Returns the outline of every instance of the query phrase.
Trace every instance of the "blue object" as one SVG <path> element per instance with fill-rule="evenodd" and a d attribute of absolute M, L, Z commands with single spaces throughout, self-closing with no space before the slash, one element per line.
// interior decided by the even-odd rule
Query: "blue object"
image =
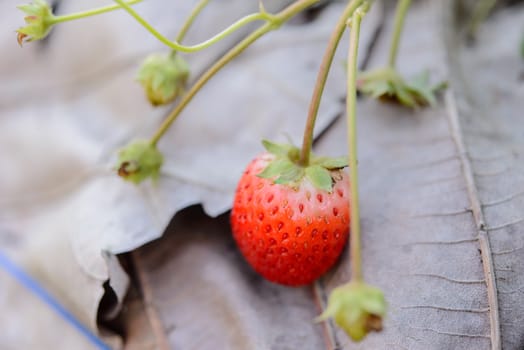
<path fill-rule="evenodd" d="M 52 296 L 35 280 L 26 273 L 6 256 L 6 255 L 0 252 L 0 267 L 7 271 L 15 279 L 52 309 L 60 316 L 71 325 L 93 344 L 97 349 L 104 350 L 110 350 L 112 349 L 86 327 L 72 314 Z"/>

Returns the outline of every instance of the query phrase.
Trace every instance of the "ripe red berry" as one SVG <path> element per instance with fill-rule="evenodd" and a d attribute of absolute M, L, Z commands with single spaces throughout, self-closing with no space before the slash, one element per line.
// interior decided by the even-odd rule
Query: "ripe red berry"
<path fill-rule="evenodd" d="M 314 185 L 307 169 L 294 165 L 292 169 L 279 172 L 270 172 L 266 178 L 262 177 L 272 163 L 278 168 L 276 164 L 281 157 L 268 153 L 263 153 L 254 159 L 246 169 L 238 184 L 231 216 L 231 224 L 234 237 L 241 252 L 254 269 L 268 280 L 290 286 L 297 286 L 310 284 L 331 268 L 341 254 L 348 237 L 349 217 L 348 197 L 349 193 L 349 182 L 346 173 L 339 167 L 323 167 L 321 176 L 327 177 L 329 191 Z M 317 164 L 328 164 L 328 158 L 323 158 Z M 303 175 L 287 176 L 294 171 Z M 278 179 L 274 174 L 282 174 Z"/>

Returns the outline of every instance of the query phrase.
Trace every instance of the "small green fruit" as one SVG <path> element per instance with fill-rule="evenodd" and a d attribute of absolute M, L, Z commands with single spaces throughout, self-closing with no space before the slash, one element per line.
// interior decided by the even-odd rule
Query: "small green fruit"
<path fill-rule="evenodd" d="M 156 147 L 148 141 L 140 140 L 131 143 L 123 149 L 120 150 L 118 156 L 118 163 L 117 167 L 118 171 L 118 175 L 126 180 L 137 184 L 150 177 L 155 181 L 158 179 L 163 161 L 163 157 Z"/>
<path fill-rule="evenodd" d="M 49 33 L 53 25 L 54 16 L 51 8 L 47 2 L 43 0 L 33 0 L 32 3 L 16 7 L 28 15 L 24 19 L 27 25 L 17 30 L 18 35 L 17 38 L 19 44 L 21 45 L 25 42 L 29 42 L 45 38 Z"/>
<path fill-rule="evenodd" d="M 166 104 L 174 100 L 183 93 L 189 76 L 189 67 L 186 61 L 180 55 L 164 54 L 152 54 L 145 59 L 137 74 L 137 79 L 142 85 L 151 104 L 155 106 Z"/>
<path fill-rule="evenodd" d="M 375 98 L 384 99 L 382 100 L 397 102 L 410 108 L 417 108 L 436 105 L 437 101 L 436 94 L 447 87 L 447 82 L 442 82 L 433 85 L 429 82 L 429 72 L 425 71 L 417 75 L 409 80 L 405 80 L 394 68 L 381 68 L 365 72 L 360 72 L 357 79 L 357 87 L 360 92 Z"/>
<path fill-rule="evenodd" d="M 382 320 L 385 315 L 387 306 L 384 296 L 381 290 L 361 282 L 356 282 L 352 281 L 333 290 L 329 298 L 327 309 L 316 319 L 320 321 L 333 317 L 337 325 L 347 333 L 349 337 L 356 341 L 360 341 L 371 331 L 382 331 Z"/>

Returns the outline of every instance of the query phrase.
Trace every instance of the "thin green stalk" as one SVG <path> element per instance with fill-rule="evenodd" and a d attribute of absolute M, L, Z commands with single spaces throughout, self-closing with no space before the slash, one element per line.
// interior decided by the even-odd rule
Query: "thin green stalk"
<path fill-rule="evenodd" d="M 96 15 L 116 10 L 123 8 L 118 4 L 116 5 L 110 5 L 98 8 L 71 14 L 55 16 L 51 19 L 49 24 L 55 24 L 75 20 Z M 133 5 L 142 1 L 143 0 L 130 0 L 125 2 L 128 6 Z"/>
<path fill-rule="evenodd" d="M 201 12 L 208 4 L 210 0 L 200 0 L 200 1 L 195 7 L 192 11 L 189 16 L 180 30 L 176 39 L 176 42 L 181 43 L 185 37 L 186 34 L 196 18 Z"/>
<path fill-rule="evenodd" d="M 401 34 L 403 27 L 406 13 L 411 3 L 411 0 L 399 0 L 396 9 L 395 13 L 394 30 L 390 49 L 389 54 L 388 64 L 391 68 L 395 67 L 398 50 Z"/>
<path fill-rule="evenodd" d="M 475 35 L 479 27 L 482 23 L 488 16 L 496 4 L 497 0 L 479 0 L 475 5 L 469 24 L 468 31 L 470 35 Z"/>
<path fill-rule="evenodd" d="M 324 90 L 330 68 L 332 64 L 336 49 L 345 30 L 347 20 L 361 4 L 363 0 L 351 0 L 341 15 L 331 36 L 321 63 L 310 104 L 303 139 L 299 163 L 304 166 L 310 165 L 309 164 L 310 157 L 314 134 L 314 129 L 322 95 Z"/>
<path fill-rule="evenodd" d="M 178 41 L 171 41 L 160 33 L 150 24 L 133 9 L 122 0 L 113 0 L 118 4 L 132 16 L 138 22 L 156 38 L 161 42 L 172 49 L 178 51 L 188 53 L 196 52 L 206 48 L 218 42 L 237 30 L 246 25 L 253 22 L 262 20 L 273 26 L 277 25 L 278 20 L 276 16 L 264 12 L 248 15 L 242 18 L 221 32 L 209 39 L 201 43 L 190 46 L 181 45 Z"/>
<path fill-rule="evenodd" d="M 356 88 L 357 62 L 361 20 L 370 4 L 366 2 L 360 8 L 353 12 L 351 19 L 350 39 L 347 64 L 347 96 L 346 103 L 349 163 L 351 196 L 350 197 L 350 224 L 351 228 L 350 239 L 350 256 L 352 268 L 352 279 L 356 281 L 362 281 L 361 252 L 361 241 L 360 224 L 358 182 L 357 151 L 357 135 L 356 112 Z"/>
<path fill-rule="evenodd" d="M 228 63 L 241 53 L 255 41 L 267 33 L 275 29 L 295 15 L 319 1 L 320 0 L 298 0 L 274 16 L 274 20 L 266 23 L 248 36 L 229 51 L 202 75 L 182 98 L 179 103 L 162 123 L 159 128 L 153 136 L 150 141 L 155 146 L 161 138 L 184 109 L 187 105 L 203 86 Z"/>

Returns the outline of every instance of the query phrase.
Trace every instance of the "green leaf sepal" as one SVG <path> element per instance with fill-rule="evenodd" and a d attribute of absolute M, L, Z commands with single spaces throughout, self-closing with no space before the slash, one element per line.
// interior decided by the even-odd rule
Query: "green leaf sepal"
<path fill-rule="evenodd" d="M 442 82 L 432 85 L 429 80 L 429 71 L 423 71 L 409 80 L 405 80 L 394 68 L 381 68 L 365 72 L 360 72 L 357 78 L 357 87 L 358 91 L 374 98 L 382 99 L 399 103 L 410 108 L 417 108 L 436 105 L 436 94 L 447 87 L 447 82 Z"/>
<path fill-rule="evenodd" d="M 163 156 L 157 148 L 150 141 L 142 140 L 132 142 L 124 148 L 119 151 L 117 169 L 119 176 L 128 181 L 138 184 L 148 178 L 151 178 L 154 182 L 158 179 L 163 161 Z"/>
<path fill-rule="evenodd" d="M 44 0 L 33 0 L 33 3 L 16 6 L 16 7 L 27 15 L 24 18 L 26 25 L 17 30 L 17 42 L 21 45 L 25 42 L 29 42 L 43 39 L 48 35 L 54 23 L 53 21 L 55 17 L 52 12 L 51 6 Z"/>
<path fill-rule="evenodd" d="M 359 281 L 352 281 L 334 289 L 329 296 L 327 309 L 314 321 L 320 322 L 332 317 L 337 325 L 343 329 L 351 339 L 358 341 L 362 340 L 370 331 L 381 331 L 383 318 L 385 317 L 387 306 L 383 293 L 380 289 Z"/>
<path fill-rule="evenodd" d="M 165 105 L 171 102 L 181 95 L 184 91 L 190 74 L 189 64 L 179 55 L 159 53 L 155 53 L 148 56 L 142 64 L 137 74 L 136 79 L 142 86 L 148 99 L 153 106 Z"/>
<path fill-rule="evenodd" d="M 276 184 L 287 185 L 296 189 L 304 177 L 308 179 L 314 187 L 327 192 L 332 192 L 334 181 L 331 175 L 331 171 L 339 170 L 348 166 L 348 162 L 347 157 L 329 158 L 331 157 L 318 157 L 311 155 L 309 165 L 304 165 L 300 164 L 300 151 L 298 147 L 288 144 L 278 144 L 264 139 L 262 142 L 266 150 L 276 157 L 256 176 L 263 178 L 270 179 Z"/>

